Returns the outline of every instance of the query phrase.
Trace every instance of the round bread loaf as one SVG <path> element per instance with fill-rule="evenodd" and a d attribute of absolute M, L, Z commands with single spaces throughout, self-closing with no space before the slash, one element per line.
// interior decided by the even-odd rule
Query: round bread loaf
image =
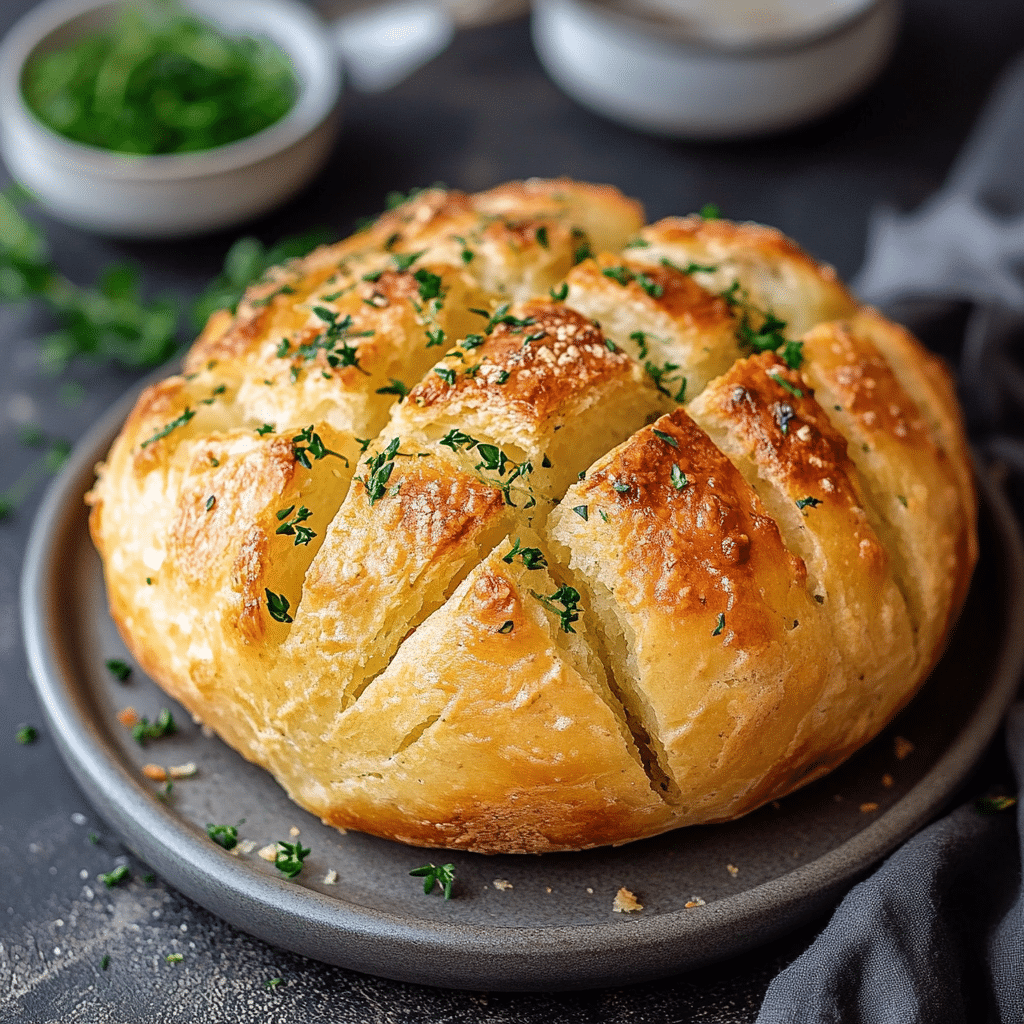
<path fill-rule="evenodd" d="M 772 228 L 690 216 L 645 226 L 640 206 L 609 187 L 532 179 L 473 195 L 433 188 L 419 193 L 353 237 L 276 268 L 249 290 L 236 311 L 215 313 L 176 374 L 142 393 L 90 492 L 92 535 L 103 558 L 112 614 L 142 668 L 245 757 L 269 769 L 297 802 L 329 823 L 419 845 L 497 852 L 548 852 L 630 841 L 686 824 L 732 819 L 823 775 L 875 735 L 910 698 L 935 664 L 963 600 L 976 556 L 975 499 L 964 436 L 949 375 L 909 334 L 855 300 L 833 274 Z"/>

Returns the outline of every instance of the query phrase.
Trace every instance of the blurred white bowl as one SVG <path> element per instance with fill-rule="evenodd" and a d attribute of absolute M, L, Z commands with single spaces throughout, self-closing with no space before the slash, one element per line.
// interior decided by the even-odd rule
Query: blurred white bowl
<path fill-rule="evenodd" d="M 117 0 L 50 0 L 29 12 L 10 32 L 0 47 L 0 152 L 10 172 L 56 218 L 99 233 L 132 238 L 169 238 L 193 235 L 243 222 L 286 200 L 309 180 L 328 157 L 337 129 L 341 76 L 340 59 L 324 25 L 308 8 L 292 0 L 186 0 L 184 5 L 230 33 L 265 36 L 277 44 L 287 56 L 300 86 L 296 103 L 284 118 L 253 136 L 203 152 L 149 156 L 123 155 L 69 141 L 45 126 L 26 106 L 20 85 L 25 64 L 31 55 L 48 52 L 110 24 L 119 6 Z"/>
<path fill-rule="evenodd" d="M 640 13 L 612 0 L 534 0 L 533 35 L 538 54 L 548 73 L 569 95 L 596 112 L 640 130 L 677 138 L 722 139 L 755 136 L 792 127 L 828 112 L 860 91 L 878 74 L 890 54 L 899 24 L 899 0 L 854 0 L 832 5 L 837 17 L 811 27 L 797 26 L 790 37 L 780 32 L 727 36 L 695 33 L 692 24 Z M 719 0 L 705 0 L 710 12 Z"/>

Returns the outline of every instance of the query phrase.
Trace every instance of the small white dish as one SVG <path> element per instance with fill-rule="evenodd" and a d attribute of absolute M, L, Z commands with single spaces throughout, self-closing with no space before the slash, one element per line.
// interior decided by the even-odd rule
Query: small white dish
<path fill-rule="evenodd" d="M 670 17 L 671 4 L 662 4 L 661 16 L 652 4 L 627 6 L 626 0 L 534 0 L 533 37 L 541 61 L 556 83 L 584 106 L 637 129 L 671 137 L 711 140 L 750 137 L 794 127 L 828 112 L 856 94 L 878 75 L 891 51 L 899 24 L 899 0 L 832 0 L 820 19 L 793 20 L 788 33 L 780 21 L 750 26 L 747 31 L 721 22 L 718 27 Z M 712 20 L 718 0 L 703 0 Z M 699 5 L 676 3 L 678 10 Z M 752 5 L 769 10 L 772 4 Z"/>
<path fill-rule="evenodd" d="M 281 120 L 253 136 L 203 152 L 149 156 L 123 155 L 70 141 L 48 128 L 30 111 L 22 96 L 21 81 L 26 61 L 35 54 L 54 50 L 85 34 L 100 30 L 111 22 L 119 5 L 117 0 L 49 0 L 29 12 L 9 33 L 0 47 L 0 152 L 11 174 L 56 218 L 91 231 L 119 237 L 148 239 L 184 237 L 235 225 L 273 208 L 299 190 L 324 164 L 336 135 L 341 84 L 341 62 L 328 30 L 311 10 L 294 0 L 187 0 L 184 5 L 230 33 L 268 37 L 285 52 L 300 86 L 295 105 Z"/>

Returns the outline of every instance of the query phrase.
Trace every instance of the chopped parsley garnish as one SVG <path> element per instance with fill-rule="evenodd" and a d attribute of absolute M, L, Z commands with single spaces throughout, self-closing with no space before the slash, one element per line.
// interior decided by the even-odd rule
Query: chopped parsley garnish
<path fill-rule="evenodd" d="M 393 378 L 389 378 L 391 383 L 387 386 L 376 389 L 376 393 L 384 395 L 390 394 L 398 396 L 400 402 L 409 395 L 410 388 L 401 381 Z M 362 450 L 366 450 L 365 444 Z"/>
<path fill-rule="evenodd" d="M 238 839 L 238 831 L 237 826 L 231 825 L 219 825 L 208 823 L 206 829 L 209 838 L 226 850 L 231 850 L 237 845 Z"/>
<path fill-rule="evenodd" d="M 304 859 L 312 850 L 302 846 L 301 841 L 293 844 L 279 841 L 274 862 L 276 868 L 284 875 L 289 878 L 294 878 L 302 871 Z"/>
<path fill-rule="evenodd" d="M 184 955 L 176 952 L 165 955 L 165 961 L 168 963 L 181 963 L 184 959 Z"/>
<path fill-rule="evenodd" d="M 469 247 L 465 238 L 461 236 L 451 236 L 461 244 L 462 248 L 460 252 L 460 257 L 463 263 L 466 264 L 470 263 L 474 258 L 475 254 Z"/>
<path fill-rule="evenodd" d="M 279 521 L 283 520 L 274 532 L 279 535 L 295 536 L 294 546 L 307 545 L 313 538 L 317 536 L 316 532 L 301 524 L 313 515 L 307 507 L 301 505 L 295 515 L 290 516 L 296 506 L 292 505 L 288 508 L 278 511 L 276 515 Z"/>
<path fill-rule="evenodd" d="M 425 249 L 412 253 L 392 253 L 392 258 L 398 271 L 403 272 L 408 270 L 419 258 L 425 254 L 427 250 Z"/>
<path fill-rule="evenodd" d="M 350 339 L 355 339 L 372 336 L 374 332 L 370 330 L 358 332 L 352 332 L 353 319 L 349 313 L 342 318 L 339 313 L 322 306 L 315 306 L 312 312 L 326 325 L 322 332 L 310 342 L 299 346 L 295 354 L 307 362 L 314 360 L 321 349 L 326 353 L 326 360 L 331 368 L 352 366 L 361 372 L 368 374 L 358 361 L 358 347 L 349 343 Z"/>
<path fill-rule="evenodd" d="M 547 563 L 543 553 L 537 548 L 520 548 L 520 539 L 517 537 L 512 548 L 501 560 L 508 564 L 512 564 L 515 556 L 519 555 L 525 567 L 529 570 L 545 568 Z"/>
<path fill-rule="evenodd" d="M 105 953 L 101 959 L 101 969 L 106 971 L 109 967 L 111 960 L 110 956 Z"/>
<path fill-rule="evenodd" d="M 661 263 L 662 265 L 686 275 L 691 275 L 695 273 L 713 273 L 718 270 L 718 266 L 709 264 L 699 264 L 692 261 L 684 266 L 679 265 L 667 258 L 662 258 Z"/>
<path fill-rule="evenodd" d="M 421 300 L 426 301 L 437 298 L 442 297 L 442 278 L 438 275 L 431 272 L 424 268 L 415 272 L 414 277 L 419 286 L 418 290 Z"/>
<path fill-rule="evenodd" d="M 589 258 L 593 258 L 593 251 L 589 240 L 585 232 L 578 228 L 572 228 L 572 238 L 575 246 L 573 254 L 573 264 L 576 265 Z"/>
<path fill-rule="evenodd" d="M 124 661 L 119 659 L 109 659 L 105 661 L 105 666 L 112 675 L 121 682 L 127 681 L 132 671 L 131 667 Z"/>
<path fill-rule="evenodd" d="M 195 412 L 187 406 L 180 415 L 170 422 L 158 430 L 151 436 L 140 444 L 140 448 L 145 448 L 150 444 L 167 437 L 171 432 L 180 427 L 185 425 L 195 416 Z"/>
<path fill-rule="evenodd" d="M 446 339 L 445 331 L 441 328 L 437 327 L 435 328 L 427 328 L 426 332 L 427 341 L 426 348 L 442 346 Z"/>
<path fill-rule="evenodd" d="M 785 344 L 786 340 L 781 332 L 787 327 L 786 321 L 781 320 L 770 311 L 763 312 L 763 321 L 757 329 L 752 326 L 750 318 L 750 307 L 744 309 L 736 333 L 738 340 L 743 344 L 758 352 L 774 350 Z"/>
<path fill-rule="evenodd" d="M 259 436 L 263 436 L 275 432 L 276 428 L 274 424 L 265 423 L 254 430 Z"/>
<path fill-rule="evenodd" d="M 716 626 L 711 636 L 717 636 L 721 634 L 725 627 L 725 613 L 719 613 Z"/>
<path fill-rule="evenodd" d="M 781 376 L 781 375 L 769 373 L 768 375 L 773 381 L 798 399 L 804 397 L 804 392 Z"/>
<path fill-rule="evenodd" d="M 619 493 L 627 493 L 630 489 L 630 485 L 621 481 L 613 481 L 612 486 L 615 491 Z"/>
<path fill-rule="evenodd" d="M 639 352 L 639 358 L 646 359 L 649 352 L 646 333 L 642 331 L 635 331 L 630 334 L 630 340 L 637 344 Z"/>
<path fill-rule="evenodd" d="M 623 266 L 604 268 L 602 271 L 602 275 L 616 281 L 619 285 L 623 286 L 627 285 L 633 276 L 629 269 Z"/>
<path fill-rule="evenodd" d="M 621 286 L 627 286 L 631 281 L 635 281 L 640 288 L 652 298 L 660 298 L 664 291 L 663 286 L 652 280 L 647 274 L 640 272 L 634 272 L 624 266 L 616 266 L 603 269 L 601 274 L 617 282 Z"/>
<path fill-rule="evenodd" d="M 450 863 L 438 866 L 431 863 L 411 870 L 409 875 L 424 878 L 424 894 L 430 894 L 437 885 L 443 890 L 445 900 L 450 900 L 455 876 L 454 865 Z"/>
<path fill-rule="evenodd" d="M 293 455 L 297 462 L 307 469 L 311 469 L 312 465 L 309 458 L 311 455 L 314 460 L 319 461 L 329 456 L 337 457 L 343 460 L 347 466 L 350 462 L 344 455 L 326 448 L 319 434 L 315 433 L 312 424 L 305 428 L 292 438 L 293 448 Z"/>
<path fill-rule="evenodd" d="M 212 510 L 216 502 L 216 496 L 212 495 L 208 497 L 205 506 L 206 511 Z"/>
<path fill-rule="evenodd" d="M 293 622 L 293 618 L 289 613 L 290 603 L 286 597 L 280 594 L 276 594 L 268 589 L 265 589 L 268 611 L 272 618 L 277 621 L 283 623 L 289 623 Z"/>
<path fill-rule="evenodd" d="M 108 888 L 115 887 L 129 877 L 129 869 L 126 864 L 116 865 L 109 873 L 99 873 L 96 878 Z"/>
<path fill-rule="evenodd" d="M 177 732 L 175 723 L 170 711 L 165 708 L 159 712 L 155 721 L 150 723 L 147 717 L 143 717 L 132 727 L 132 736 L 139 744 L 144 746 L 147 740 L 161 738 Z"/>
<path fill-rule="evenodd" d="M 782 348 L 781 357 L 786 364 L 793 370 L 798 370 L 801 366 L 803 362 L 803 342 L 797 341 L 787 340 Z"/>
<path fill-rule="evenodd" d="M 278 986 L 282 984 L 283 979 L 279 977 L 275 977 L 267 980 L 264 987 L 274 992 Z"/>
<path fill-rule="evenodd" d="M 367 462 L 368 477 L 364 482 L 361 477 L 357 477 L 364 485 L 371 507 L 387 493 L 389 480 L 394 468 L 394 460 L 400 444 L 400 439 L 395 436 L 384 450 L 372 456 Z"/>
<path fill-rule="evenodd" d="M 498 325 L 503 324 L 509 325 L 514 331 L 531 325 L 535 322 L 533 318 L 517 318 L 509 313 L 510 303 L 506 302 L 498 306 L 493 315 L 485 310 L 470 307 L 469 311 L 488 318 L 483 333 L 488 336 Z"/>
<path fill-rule="evenodd" d="M 38 737 L 38 731 L 34 726 L 28 725 L 21 725 L 18 729 L 15 734 L 16 741 L 22 745 L 28 745 L 34 743 Z"/>
<path fill-rule="evenodd" d="M 907 498 L 901 494 L 897 494 L 896 496 L 905 509 L 908 505 Z"/>
<path fill-rule="evenodd" d="M 463 448 L 470 450 L 478 444 L 478 440 L 463 432 L 454 427 L 438 442 L 443 446 L 449 447 L 452 451 L 457 452 Z"/>
<path fill-rule="evenodd" d="M 626 242 L 624 248 L 646 248 L 650 246 L 650 242 L 642 237 L 636 237 Z"/>
<path fill-rule="evenodd" d="M 548 230 L 546 226 L 542 225 L 536 228 L 535 235 L 536 240 L 543 248 L 548 249 L 549 247 L 549 243 Z"/>
<path fill-rule="evenodd" d="M 668 434 L 654 428 L 653 433 L 660 439 L 671 446 L 678 449 L 678 442 L 675 438 Z"/>
<path fill-rule="evenodd" d="M 450 368 L 434 368 L 434 373 L 443 380 L 449 386 L 454 386 L 456 375 L 455 370 Z"/>
<path fill-rule="evenodd" d="M 719 206 L 712 202 L 707 202 L 700 208 L 700 215 L 703 220 L 713 220 L 720 219 L 721 213 Z"/>
<path fill-rule="evenodd" d="M 648 360 L 644 364 L 644 368 L 659 391 L 677 402 L 682 403 L 685 399 L 687 381 L 686 377 L 673 376 L 674 372 L 680 369 L 679 365 L 667 361 L 660 367 Z M 679 386 L 674 393 L 669 389 L 668 385 L 674 385 L 678 382 Z"/>
<path fill-rule="evenodd" d="M 821 500 L 812 496 L 808 496 L 801 499 L 796 500 L 795 504 L 798 509 L 802 510 L 808 507 L 814 508 L 823 503 Z"/>
<path fill-rule="evenodd" d="M 508 634 L 512 632 L 514 627 L 514 623 L 513 620 L 506 620 L 497 631 L 500 634 Z"/>
<path fill-rule="evenodd" d="M 688 486 L 689 482 L 685 473 L 680 468 L 678 464 L 673 463 L 671 470 L 671 483 L 676 490 L 681 490 Z"/>
<path fill-rule="evenodd" d="M 499 385 L 505 384 L 510 379 L 510 373 L 506 370 L 501 370 L 495 378 L 494 382 Z"/>
<path fill-rule="evenodd" d="M 471 351 L 484 343 L 485 339 L 485 335 L 479 334 L 468 334 L 462 342 L 461 340 L 459 347 L 467 351 Z"/>
<path fill-rule="evenodd" d="M 573 507 L 573 511 L 585 521 L 588 521 L 589 515 L 588 505 L 581 505 Z"/>
<path fill-rule="evenodd" d="M 569 290 L 569 284 L 563 281 L 558 287 L 552 287 L 549 292 L 553 301 L 562 302 L 567 298 Z"/>
<path fill-rule="evenodd" d="M 579 608 L 580 594 L 574 587 L 564 585 L 547 597 L 531 590 L 531 595 L 559 617 L 562 631 L 568 633 L 576 633 L 571 624 L 579 619 Z"/>

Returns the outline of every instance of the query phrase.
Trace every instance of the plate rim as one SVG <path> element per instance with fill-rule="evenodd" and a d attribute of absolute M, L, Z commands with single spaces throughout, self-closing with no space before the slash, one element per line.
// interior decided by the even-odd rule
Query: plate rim
<path fill-rule="evenodd" d="M 1016 518 L 993 474 L 975 457 L 975 478 L 1002 547 L 1005 620 L 999 650 L 985 695 L 945 750 L 911 789 L 869 826 L 814 860 L 750 889 L 709 902 L 698 915 L 678 910 L 598 924 L 527 927 L 430 922 L 362 906 L 253 871 L 193 830 L 126 771 L 117 752 L 86 713 L 55 641 L 47 634 L 63 541 L 77 526 L 96 460 L 101 459 L 143 388 L 168 374 L 165 366 L 138 383 L 102 415 L 80 440 L 60 475 L 51 484 L 32 523 L 21 579 L 22 629 L 31 677 L 62 757 L 95 808 L 131 849 L 175 888 L 241 930 L 281 948 L 331 964 L 399 981 L 472 990 L 529 991 L 590 988 L 650 980 L 720 961 L 778 937 L 823 912 L 871 868 L 941 811 L 996 733 L 1024 670 L 1024 547 Z M 622 953 L 627 941 L 632 952 L 626 965 Z"/>

